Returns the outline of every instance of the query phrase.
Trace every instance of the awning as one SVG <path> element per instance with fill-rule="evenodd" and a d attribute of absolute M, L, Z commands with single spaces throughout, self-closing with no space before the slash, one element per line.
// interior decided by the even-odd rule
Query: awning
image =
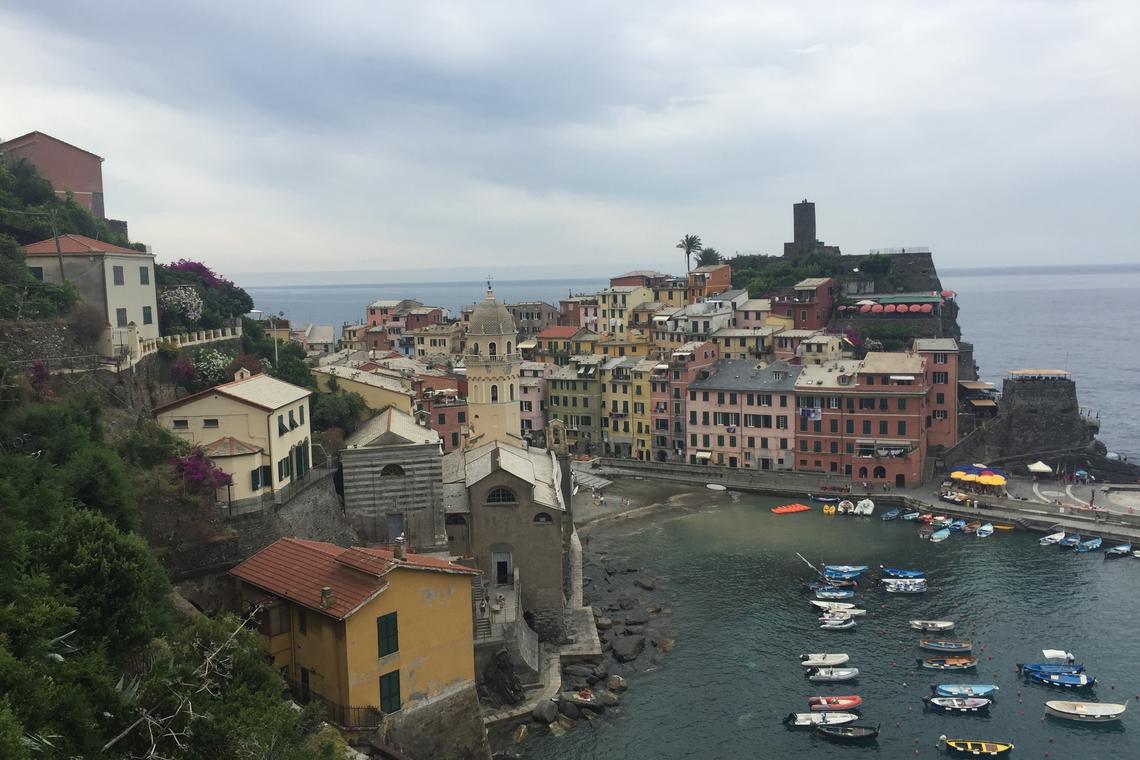
<path fill-rule="evenodd" d="M 698 451 L 695 456 L 699 460 L 703 459 L 706 460 L 710 460 L 712 456 L 712 452 L 708 451 Z"/>
<path fill-rule="evenodd" d="M 661 315 L 653 316 L 653 320 L 657 322 L 667 322 L 670 318 L 669 316 Z"/>
<path fill-rule="evenodd" d="M 959 386 L 969 390 L 989 390 L 993 388 L 993 384 L 988 382 L 973 380 L 959 380 Z"/>
<path fill-rule="evenodd" d="M 970 399 L 969 402 L 972 406 L 979 407 L 997 407 L 997 402 L 991 399 Z"/>
<path fill-rule="evenodd" d="M 659 364 L 655 365 L 654 370 L 667 370 L 669 369 L 669 365 L 667 364 Z"/>
<path fill-rule="evenodd" d="M 521 350 L 533 349 L 538 347 L 537 341 L 532 340 L 528 340 L 518 344 L 517 348 Z"/>
<path fill-rule="evenodd" d="M 911 381 L 915 380 L 915 376 L 911 375 L 890 375 L 889 378 L 890 380 Z"/>
<path fill-rule="evenodd" d="M 1028 465 L 1027 468 L 1031 473 L 1038 474 L 1052 474 L 1053 471 L 1051 467 L 1042 461 L 1038 461 Z"/>

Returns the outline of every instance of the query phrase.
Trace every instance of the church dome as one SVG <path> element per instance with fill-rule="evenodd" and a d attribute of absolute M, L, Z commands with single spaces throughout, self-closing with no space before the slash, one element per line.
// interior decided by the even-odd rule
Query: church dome
<path fill-rule="evenodd" d="M 469 324 L 467 332 L 469 336 L 509 336 L 514 337 L 517 333 L 516 327 L 512 317 L 505 305 L 496 301 L 492 290 L 488 288 L 487 295 L 484 301 L 475 306 L 469 319 Z"/>

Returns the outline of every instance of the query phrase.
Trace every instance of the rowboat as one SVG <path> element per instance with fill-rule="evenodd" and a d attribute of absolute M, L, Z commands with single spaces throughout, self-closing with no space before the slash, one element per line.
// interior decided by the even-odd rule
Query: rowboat
<path fill-rule="evenodd" d="M 932 513 L 921 513 L 917 519 L 923 523 L 929 523 L 933 520 L 934 516 Z"/>
<path fill-rule="evenodd" d="M 1091 688 L 1096 685 L 1096 679 L 1084 673 L 1046 673 L 1035 671 L 1027 671 L 1026 676 L 1032 682 L 1056 688 L 1073 689 L 1082 689 Z"/>
<path fill-rule="evenodd" d="M 983 538 L 991 536 L 994 531 L 994 526 L 990 523 L 986 523 L 977 528 L 975 535 L 979 538 Z"/>
<path fill-rule="evenodd" d="M 831 667 L 841 665 L 849 661 L 849 655 L 845 653 L 811 653 L 809 654 L 801 654 L 800 664 L 806 667 L 812 668 L 817 667 Z"/>
<path fill-rule="evenodd" d="M 981 527 L 982 523 L 979 521 L 972 521 L 967 524 L 963 530 L 963 533 L 968 534 L 972 534 L 976 533 L 977 529 Z"/>
<path fill-rule="evenodd" d="M 829 571 L 839 573 L 861 573 L 867 570 L 869 567 L 862 565 L 824 565 L 824 569 L 825 573 Z"/>
<path fill-rule="evenodd" d="M 856 627 L 855 619 L 848 617 L 840 619 L 821 619 L 820 630 L 850 630 Z"/>
<path fill-rule="evenodd" d="M 924 571 L 920 570 L 903 569 L 891 567 L 887 567 L 880 565 L 880 568 L 887 577 L 899 579 L 915 579 L 924 577 Z"/>
<path fill-rule="evenodd" d="M 805 672 L 805 674 L 809 681 L 820 683 L 827 683 L 851 681 L 855 680 L 859 674 L 858 668 L 812 668 Z"/>
<path fill-rule="evenodd" d="M 992 703 L 991 699 L 971 697 L 967 698 L 924 696 L 923 700 L 926 707 L 946 712 L 967 713 L 975 713 L 987 711 Z"/>
<path fill-rule="evenodd" d="M 825 600 L 834 600 L 847 599 L 854 596 L 854 591 L 847 589 L 819 589 L 814 592 L 817 598 Z"/>
<path fill-rule="evenodd" d="M 1049 663 L 1039 662 L 1037 663 L 1031 663 L 1017 664 L 1017 668 L 1021 674 L 1027 676 L 1028 673 L 1033 672 L 1048 674 L 1054 673 L 1059 674 L 1075 674 L 1084 672 L 1085 669 L 1083 664 L 1077 663 L 1070 664 L 1066 663 Z"/>
<path fill-rule="evenodd" d="M 926 579 L 884 579 L 885 590 L 889 593 L 904 594 L 912 594 L 925 593 L 928 589 Z"/>
<path fill-rule="evenodd" d="M 769 509 L 774 514 L 781 515 L 786 514 L 810 511 L 811 507 L 807 505 L 798 503 L 791 503 L 782 505 Z"/>
<path fill-rule="evenodd" d="M 946 540 L 950 536 L 950 532 L 946 527 L 933 532 L 929 538 L 930 541 L 936 543 Z"/>
<path fill-rule="evenodd" d="M 1060 550 L 1074 549 L 1081 543 L 1081 538 L 1079 534 L 1068 534 L 1057 543 Z"/>
<path fill-rule="evenodd" d="M 824 577 L 828 579 L 843 580 L 851 580 L 856 579 L 861 575 L 862 571 L 847 571 L 829 570 L 825 569 L 823 572 Z"/>
<path fill-rule="evenodd" d="M 1067 536 L 1064 531 L 1060 531 L 1042 537 L 1039 541 L 1039 545 L 1044 546 L 1050 546 L 1058 543 Z"/>
<path fill-rule="evenodd" d="M 953 629 L 956 624 L 952 621 L 930 620 L 909 620 L 910 628 L 922 631 L 948 631 Z"/>
<path fill-rule="evenodd" d="M 897 508 L 893 508 L 885 512 L 884 512 L 881 518 L 884 521 L 890 521 L 900 518 L 901 511 Z"/>
<path fill-rule="evenodd" d="M 968 641 L 958 641 L 931 639 L 922 639 L 919 643 L 920 648 L 931 651 L 959 653 L 968 653 L 972 651 L 972 643 Z"/>
<path fill-rule="evenodd" d="M 933 658 L 919 658 L 915 661 L 924 668 L 935 670 L 963 670 L 975 668 L 977 664 L 977 658 L 964 656 L 949 656 L 951 657 Z"/>
<path fill-rule="evenodd" d="M 1086 553 L 1100 549 L 1103 541 L 1101 537 L 1095 537 L 1090 539 L 1083 541 L 1075 547 L 1075 552 L 1080 553 Z"/>
<path fill-rule="evenodd" d="M 947 528 L 953 532 L 964 532 L 965 528 L 967 524 L 967 521 L 963 519 L 954 519 Z"/>
<path fill-rule="evenodd" d="M 817 713 L 791 713 L 783 720 L 783 724 L 793 727 L 813 727 L 821 725 L 827 725 L 832 726 L 853 723 L 860 717 L 854 713 L 840 712 L 819 712 Z"/>
<path fill-rule="evenodd" d="M 838 602 L 814 600 L 808 600 L 811 605 L 820 609 L 831 611 L 843 611 L 857 608 L 854 603 Z"/>
<path fill-rule="evenodd" d="M 844 499 L 838 503 L 837 508 L 840 514 L 848 514 L 853 513 L 855 504 L 852 501 Z"/>
<path fill-rule="evenodd" d="M 879 734 L 879 725 L 874 727 L 852 724 L 837 726 L 819 726 L 815 729 L 817 735 L 834 741 L 848 743 L 867 743 L 874 742 Z"/>
<path fill-rule="evenodd" d="M 861 697 L 857 695 L 846 695 L 842 696 L 821 696 L 809 697 L 808 702 L 809 708 L 814 712 L 821 712 L 839 710 L 849 710 L 856 709 L 861 705 L 862 701 Z"/>
<path fill-rule="evenodd" d="M 1132 550 L 1132 544 L 1122 544 L 1110 548 L 1105 551 L 1105 559 L 1112 559 L 1130 556 Z"/>
<path fill-rule="evenodd" d="M 823 579 L 825 580 L 805 582 L 804 586 L 809 590 L 814 591 L 824 589 L 841 589 L 846 588 L 853 589 L 858 587 L 858 581 L 854 579 L 843 580 L 839 579 Z"/>
<path fill-rule="evenodd" d="M 993 526 L 995 530 L 1004 531 L 1012 531 L 1016 529 L 1016 526 L 1012 524 L 995 523 Z"/>
<path fill-rule="evenodd" d="M 934 696 L 957 697 L 967 698 L 972 697 L 993 698 L 1000 687 L 990 684 L 939 684 L 931 687 Z"/>
<path fill-rule="evenodd" d="M 978 756 L 982 755 L 995 756 L 1010 753 L 1014 748 L 1014 744 L 1010 742 L 987 741 L 983 740 L 947 739 L 944 735 L 939 737 L 938 746 L 949 751 Z"/>
<path fill-rule="evenodd" d="M 906 511 L 901 514 L 900 517 L 902 520 L 909 521 L 913 521 L 919 518 L 921 512 L 915 511 Z"/>
<path fill-rule="evenodd" d="M 1077 701 L 1046 701 L 1046 714 L 1059 718 L 1088 723 L 1099 723 L 1115 721 L 1120 719 L 1126 710 L 1126 704 L 1081 702 Z"/>
<path fill-rule="evenodd" d="M 822 503 L 835 503 L 839 501 L 839 497 L 835 496 L 827 496 L 812 494 L 809 493 L 809 498 L 810 500 Z"/>

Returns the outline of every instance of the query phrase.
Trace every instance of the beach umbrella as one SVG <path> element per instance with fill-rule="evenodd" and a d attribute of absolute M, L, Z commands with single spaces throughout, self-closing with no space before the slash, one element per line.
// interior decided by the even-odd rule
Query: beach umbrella
<path fill-rule="evenodd" d="M 860 312 L 863 313 L 867 313 L 871 311 L 874 305 L 869 303 L 865 303 L 861 305 Z"/>
<path fill-rule="evenodd" d="M 875 305 L 876 301 L 869 299 L 863 299 L 856 302 L 856 305 Z"/>
<path fill-rule="evenodd" d="M 897 313 L 908 313 L 909 309 L 908 305 L 904 304 L 897 305 Z"/>
<path fill-rule="evenodd" d="M 991 474 L 987 475 L 983 475 L 977 476 L 977 482 L 983 485 L 992 486 L 1004 486 L 1006 483 L 1006 478 L 995 474 Z"/>
<path fill-rule="evenodd" d="M 875 304 L 875 305 L 869 308 L 872 313 L 882 313 L 885 307 L 880 304 Z"/>
<path fill-rule="evenodd" d="M 978 475 L 971 473 L 966 473 L 959 479 L 963 482 L 977 482 L 979 477 Z"/>
<path fill-rule="evenodd" d="M 927 314 L 932 313 L 933 309 L 933 305 L 928 303 L 921 306 L 921 312 Z"/>
<path fill-rule="evenodd" d="M 952 298 L 956 296 L 956 292 L 952 290 L 943 290 L 940 294 L 942 298 Z"/>
<path fill-rule="evenodd" d="M 956 480 L 960 480 L 965 477 L 967 473 L 963 471 L 955 471 L 950 474 L 950 478 Z"/>
<path fill-rule="evenodd" d="M 889 304 L 884 307 L 884 313 L 892 313 L 896 312 L 897 308 L 896 304 Z"/>

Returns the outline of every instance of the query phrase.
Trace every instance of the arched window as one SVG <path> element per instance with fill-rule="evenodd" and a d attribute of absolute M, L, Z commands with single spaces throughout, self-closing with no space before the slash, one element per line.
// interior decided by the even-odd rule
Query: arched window
<path fill-rule="evenodd" d="M 539 512 L 534 516 L 533 521 L 536 524 L 551 524 L 553 521 L 551 515 L 545 512 Z"/>
<path fill-rule="evenodd" d="M 509 355 L 512 353 L 512 344 L 509 340 L 506 345 L 506 354 Z"/>
<path fill-rule="evenodd" d="M 498 385 L 492 383 L 491 388 L 490 396 L 491 398 L 491 402 L 497 402 L 499 399 Z"/>
<path fill-rule="evenodd" d="M 865 480 L 868 476 L 868 468 L 865 466 L 860 467 L 858 477 Z"/>
<path fill-rule="evenodd" d="M 497 344 L 494 342 L 490 342 L 488 346 L 488 356 L 497 356 Z"/>
<path fill-rule="evenodd" d="M 479 355 L 479 344 L 476 342 L 472 342 L 470 345 L 470 353 L 473 355 Z"/>
<path fill-rule="evenodd" d="M 486 503 L 493 504 L 499 504 L 518 503 L 514 494 L 510 489 L 503 487 L 496 487 L 489 492 L 486 499 Z"/>
<path fill-rule="evenodd" d="M 399 464 L 389 464 L 382 467 L 380 474 L 382 477 L 395 476 L 404 476 L 405 474 L 404 470 Z"/>
<path fill-rule="evenodd" d="M 874 472 L 874 479 L 882 479 L 886 478 L 886 471 L 885 467 L 880 465 L 875 467 Z"/>
<path fill-rule="evenodd" d="M 512 382 L 509 386 L 509 397 L 511 401 L 515 401 L 515 388 Z"/>

